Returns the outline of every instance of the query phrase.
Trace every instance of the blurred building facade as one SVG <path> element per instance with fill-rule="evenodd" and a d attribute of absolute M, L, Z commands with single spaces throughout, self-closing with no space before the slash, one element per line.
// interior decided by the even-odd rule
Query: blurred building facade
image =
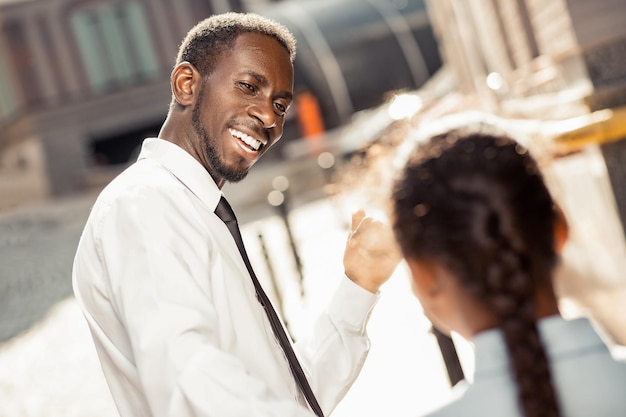
<path fill-rule="evenodd" d="M 208 15 L 228 11 L 256 11 L 280 21 L 293 31 L 298 41 L 295 92 L 308 91 L 317 100 L 318 124 L 328 130 L 350 121 L 353 112 L 382 103 L 388 91 L 417 88 L 440 66 L 441 62 L 423 0 L 310 0 L 273 2 L 266 0 L 54 0 L 0 0 L 0 198 L 5 206 L 33 197 L 69 193 L 103 183 L 135 156 L 142 138 L 156 134 L 165 117 L 170 98 L 169 77 L 179 43 L 189 28 Z M 303 135 L 297 119 L 292 113 L 285 130 L 285 140 Z"/>
<path fill-rule="evenodd" d="M 599 0 L 592 3 L 582 0 L 551 0 L 547 2 L 532 0 L 478 0 L 470 2 L 459 0 L 429 0 L 429 8 L 445 60 L 456 71 L 462 91 L 482 92 L 487 86 L 505 98 L 518 98 L 557 92 L 574 88 L 580 89 L 590 110 L 622 105 L 626 103 L 626 69 L 622 64 L 626 47 L 626 26 L 622 23 L 626 17 L 626 3 L 620 0 Z M 490 74 L 500 78 L 501 86 L 491 85 Z"/>
<path fill-rule="evenodd" d="M 510 115 L 540 119 L 562 119 L 605 109 L 613 109 L 616 116 L 625 119 L 626 93 L 626 4 L 623 0 L 599 0 L 592 2 L 581 0 L 477 0 L 469 2 L 462 0 L 430 0 L 428 4 L 432 22 L 446 65 L 454 71 L 461 91 L 471 93 L 483 98 L 482 102 Z M 619 133 L 604 138 L 598 144 L 603 154 L 611 179 L 622 222 L 626 225 L 626 171 L 623 163 L 626 159 L 626 135 Z M 626 120 L 613 120 L 614 126 L 626 124 Z M 612 132 L 626 132 L 622 127 Z"/>

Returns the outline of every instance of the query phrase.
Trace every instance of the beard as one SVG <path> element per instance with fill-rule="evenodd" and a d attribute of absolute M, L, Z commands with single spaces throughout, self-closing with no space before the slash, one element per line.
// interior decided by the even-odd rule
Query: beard
<path fill-rule="evenodd" d="M 212 176 L 216 176 L 230 182 L 238 182 L 244 179 L 248 173 L 248 169 L 232 167 L 227 165 L 219 155 L 218 150 L 215 145 L 215 139 L 211 139 L 208 135 L 204 124 L 200 119 L 200 110 L 203 99 L 203 90 L 201 87 L 198 99 L 192 113 L 192 126 L 196 134 L 200 139 L 205 150 L 209 166 L 206 168 Z"/>

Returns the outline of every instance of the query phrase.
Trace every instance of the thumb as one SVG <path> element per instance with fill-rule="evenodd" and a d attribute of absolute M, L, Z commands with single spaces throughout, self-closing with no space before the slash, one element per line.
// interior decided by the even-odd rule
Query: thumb
<path fill-rule="evenodd" d="M 362 209 L 360 209 L 355 212 L 352 215 L 351 227 L 351 231 L 354 232 L 357 228 L 366 215 L 365 211 Z"/>

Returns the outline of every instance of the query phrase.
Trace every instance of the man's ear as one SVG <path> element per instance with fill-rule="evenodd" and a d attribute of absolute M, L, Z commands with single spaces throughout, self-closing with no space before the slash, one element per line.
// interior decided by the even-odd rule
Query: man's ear
<path fill-rule="evenodd" d="M 175 100 L 179 105 L 186 107 L 193 104 L 197 90 L 200 85 L 201 76 L 195 67 L 187 61 L 179 63 L 175 66 L 171 74 L 171 83 L 172 93 Z"/>
<path fill-rule="evenodd" d="M 568 239 L 569 232 L 569 228 L 567 220 L 564 213 L 560 207 L 557 205 L 555 209 L 556 213 L 556 218 L 554 228 L 554 239 L 556 252 L 560 254 Z"/>

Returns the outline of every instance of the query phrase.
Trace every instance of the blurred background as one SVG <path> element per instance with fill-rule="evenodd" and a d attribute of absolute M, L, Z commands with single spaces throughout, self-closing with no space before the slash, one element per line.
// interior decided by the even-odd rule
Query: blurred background
<path fill-rule="evenodd" d="M 284 138 L 253 169 L 248 179 L 224 189 L 238 213 L 255 268 L 276 301 L 294 337 L 304 336 L 312 318 L 325 305 L 341 267 L 341 257 L 351 211 L 361 206 L 382 214 L 396 150 L 411 132 L 481 121 L 500 124 L 527 143 L 541 162 L 548 183 L 571 223 L 572 231 L 557 282 L 564 315 L 591 315 L 618 358 L 626 341 L 626 248 L 624 236 L 626 217 L 626 5 L 623 0 L 430 0 L 0 0 L 0 416 L 116 416 L 85 324 L 71 295 L 71 262 L 91 204 L 102 187 L 135 160 L 143 138 L 157 135 L 170 101 L 169 76 L 179 44 L 187 31 L 204 16 L 227 11 L 254 11 L 284 23 L 297 37 L 298 53 L 295 64 L 295 103 L 286 122 Z M 416 415 L 445 400 L 450 388 L 438 346 L 409 288 L 406 270 L 401 266 L 385 288 L 369 325 L 373 348 L 360 379 L 333 415 Z M 471 379 L 470 346 L 455 338 L 466 376 Z"/>

